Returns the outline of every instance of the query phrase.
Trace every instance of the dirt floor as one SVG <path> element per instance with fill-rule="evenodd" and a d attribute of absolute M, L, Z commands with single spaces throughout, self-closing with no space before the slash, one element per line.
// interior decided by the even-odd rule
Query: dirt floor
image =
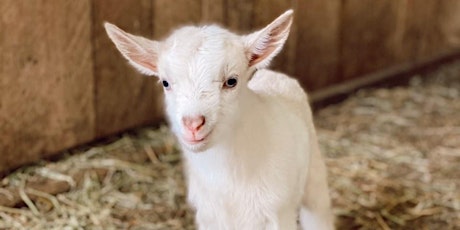
<path fill-rule="evenodd" d="M 414 76 L 407 87 L 367 89 L 360 91 L 342 103 L 324 108 L 315 114 L 319 138 L 329 170 L 329 180 L 338 229 L 460 229 L 460 60 L 442 67 L 424 77 Z M 68 151 L 58 160 L 41 162 L 37 165 L 21 168 L 1 180 L 0 195 L 0 229 L 193 229 L 193 215 L 185 203 L 185 192 L 180 153 L 167 127 L 163 126 L 158 129 L 150 127 L 137 130 L 98 144 Z"/>

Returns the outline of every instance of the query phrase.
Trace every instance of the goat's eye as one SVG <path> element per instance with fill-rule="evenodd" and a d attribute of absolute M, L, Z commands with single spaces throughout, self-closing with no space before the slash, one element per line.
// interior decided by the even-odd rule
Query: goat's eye
<path fill-rule="evenodd" d="M 163 87 L 167 89 L 171 88 L 170 87 L 170 85 L 168 81 L 164 80 L 162 82 Z"/>
<path fill-rule="evenodd" d="M 233 77 L 232 77 L 228 79 L 227 79 L 224 84 L 224 88 L 232 88 L 236 86 L 238 81 L 237 82 L 237 78 Z"/>

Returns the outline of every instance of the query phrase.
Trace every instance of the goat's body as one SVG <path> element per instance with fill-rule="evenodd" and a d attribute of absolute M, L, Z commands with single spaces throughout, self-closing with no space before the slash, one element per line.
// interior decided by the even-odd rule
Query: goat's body
<path fill-rule="evenodd" d="M 189 197 L 189 202 L 197 209 L 197 223 L 201 229 L 297 229 L 297 217 L 301 202 L 310 200 L 304 196 L 304 190 L 319 189 L 314 195 L 320 194 L 328 198 L 327 183 L 325 188 L 316 184 L 306 183 L 307 177 L 319 177 L 320 185 L 325 184 L 324 166 L 319 176 L 316 171 L 308 174 L 308 170 L 314 162 L 322 164 L 321 155 L 311 153 L 317 147 L 315 134 L 306 95 L 296 80 L 290 78 L 285 75 L 266 70 L 262 70 L 257 72 L 249 84 L 249 89 L 246 93 L 244 102 L 241 116 L 245 120 L 238 120 L 239 125 L 229 134 L 225 140 L 201 153 L 184 152 L 187 161 Z M 315 204 L 314 208 L 329 211 L 329 200 L 325 199 L 327 204 Z M 310 209 L 307 203 L 305 208 Z M 312 210 L 315 215 L 317 210 Z"/>
<path fill-rule="evenodd" d="M 129 34 L 110 24 L 105 24 L 108 34 L 125 58 L 142 73 L 159 76 L 165 90 L 166 111 L 171 127 L 182 147 L 186 164 L 186 175 L 188 179 L 188 201 L 196 210 L 196 221 L 200 229 L 225 230 L 246 230 L 273 229 L 296 230 L 299 213 L 302 229 L 326 230 L 333 229 L 325 166 L 320 154 L 307 96 L 296 80 L 282 74 L 264 69 L 281 49 L 287 38 L 292 21 L 292 11 L 287 11 L 263 29 L 244 36 L 239 36 L 217 26 L 185 27 L 176 31 L 163 42 L 153 41 Z"/>

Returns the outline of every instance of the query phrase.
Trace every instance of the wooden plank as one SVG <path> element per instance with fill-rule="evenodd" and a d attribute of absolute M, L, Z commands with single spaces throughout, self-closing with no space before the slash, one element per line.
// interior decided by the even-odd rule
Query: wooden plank
<path fill-rule="evenodd" d="M 206 23 L 213 23 L 223 25 L 224 23 L 224 16 L 225 18 L 224 10 L 225 12 L 224 5 L 224 0 L 202 0 L 201 18 L 201 22 Z"/>
<path fill-rule="evenodd" d="M 341 81 L 354 78 L 364 74 L 388 67 L 393 64 L 398 60 L 395 54 L 394 42 L 399 34 L 397 32 L 397 16 L 399 1 L 387 0 L 376 1 L 372 0 L 345 0 L 342 5 L 341 20 L 340 49 Z"/>
<path fill-rule="evenodd" d="M 459 12 L 460 8 L 460 4 L 458 1 L 446 0 L 428 0 L 421 4 L 417 4 L 410 0 L 407 5 L 407 10 L 406 25 L 407 29 L 403 41 L 405 45 L 404 49 L 407 50 L 407 58 L 414 59 L 424 58 L 435 55 L 440 52 L 444 51 L 453 47 L 458 47 L 460 44 L 460 16 Z"/>
<path fill-rule="evenodd" d="M 320 89 L 311 93 L 309 97 L 315 111 L 316 110 L 331 104 L 339 103 L 354 93 L 363 88 L 372 87 L 389 87 L 407 84 L 414 75 L 422 75 L 437 68 L 441 65 L 458 60 L 460 59 L 460 48 L 450 50 L 425 58 L 403 62 L 384 69 L 367 74 L 359 78 L 349 80 L 345 82 Z"/>
<path fill-rule="evenodd" d="M 94 0 L 92 5 L 93 9 L 94 59 L 96 92 L 96 135 L 100 137 L 119 132 L 126 129 L 150 123 L 154 123 L 162 118 L 162 94 L 161 89 L 157 84 L 157 78 L 142 76 L 133 69 L 116 49 L 114 45 L 109 39 L 102 25 L 104 21 L 108 21 L 117 25 L 128 32 L 147 37 L 152 37 L 153 32 L 152 11 L 152 2 L 148 0 L 137 1 L 137 5 L 129 1 L 98 0 Z"/>
<path fill-rule="evenodd" d="M 254 27 L 252 18 L 253 17 L 254 0 L 246 1 L 248 0 L 224 0 L 224 5 L 225 9 L 224 16 L 224 26 L 229 29 L 241 33 L 247 33 L 253 30 Z"/>
<path fill-rule="evenodd" d="M 157 39 L 163 38 L 169 35 L 173 30 L 185 25 L 196 24 L 200 22 L 202 17 L 202 11 L 201 0 L 154 0 L 153 3 L 153 13 L 154 17 L 153 22 L 154 34 L 154 38 Z"/>
<path fill-rule="evenodd" d="M 446 46 L 451 47 L 459 47 L 460 45 L 460 1 L 456 0 L 443 0 L 438 3 L 440 4 L 438 14 L 439 20 L 439 24 L 440 32 L 445 40 Z"/>
<path fill-rule="evenodd" d="M 405 16 L 405 25 L 406 29 L 402 41 L 401 49 L 405 51 L 404 59 L 415 59 L 424 58 L 432 52 L 434 47 L 439 45 L 440 41 L 439 33 L 436 27 L 438 26 L 436 14 L 438 4 L 438 0 L 426 0 L 423 4 L 419 4 L 413 1 L 407 1 Z"/>
<path fill-rule="evenodd" d="M 90 7 L 89 1 L 57 1 L 37 0 L 31 1 L 1 0 L 0 5 L 0 79 L 0 154 L 0 173 L 24 164 L 30 163 L 59 151 L 90 140 L 94 137 L 94 113 L 93 94 L 94 88 L 93 81 L 91 40 Z"/>
<path fill-rule="evenodd" d="M 300 77 L 300 81 L 307 90 L 314 90 L 336 83 L 339 76 L 339 41 L 341 0 L 335 0 L 323 1 L 321 0 L 312 0 L 308 1 L 299 1 L 295 21 L 297 28 L 297 43 L 295 49 L 295 74 Z"/>

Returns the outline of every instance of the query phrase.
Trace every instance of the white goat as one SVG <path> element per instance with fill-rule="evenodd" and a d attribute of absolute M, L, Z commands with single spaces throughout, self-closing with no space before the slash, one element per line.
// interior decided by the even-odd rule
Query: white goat
<path fill-rule="evenodd" d="M 143 74 L 158 76 L 164 87 L 167 115 L 172 129 L 181 145 L 186 165 L 186 173 L 188 184 L 188 201 L 196 210 L 196 223 L 200 229 L 233 229 L 237 230 L 278 229 L 288 230 L 297 229 L 298 216 L 303 229 L 334 229 L 328 191 L 325 166 L 319 150 L 311 113 L 306 94 L 296 80 L 282 74 L 263 69 L 281 49 L 288 36 L 292 20 L 292 10 L 288 10 L 264 29 L 245 36 L 239 36 L 217 26 L 184 27 L 176 31 L 164 41 L 158 42 L 129 34 L 109 23 L 104 24 L 108 34 L 125 58 Z"/>

